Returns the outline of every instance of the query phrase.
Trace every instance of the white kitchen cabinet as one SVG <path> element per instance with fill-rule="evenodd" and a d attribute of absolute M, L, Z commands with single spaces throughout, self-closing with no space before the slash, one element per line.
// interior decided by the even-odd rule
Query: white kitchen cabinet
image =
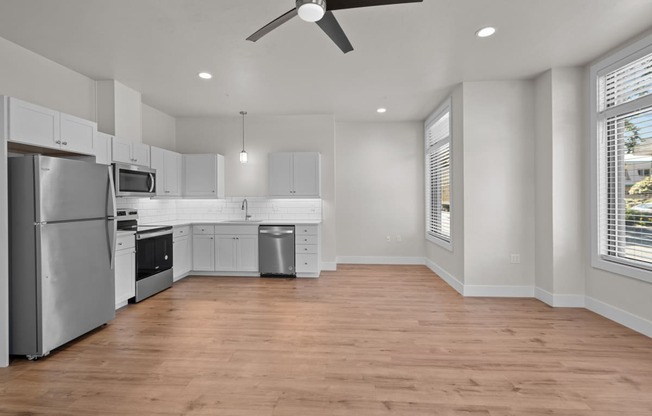
<path fill-rule="evenodd" d="M 118 236 L 116 245 L 115 260 L 115 301 L 116 309 L 127 304 L 128 300 L 135 296 L 136 265 L 135 237 L 132 233 L 128 235 Z"/>
<path fill-rule="evenodd" d="M 156 195 L 160 197 L 177 197 L 181 195 L 180 183 L 181 184 L 182 155 L 178 153 L 155 147 L 151 147 L 151 168 L 156 169 Z"/>
<path fill-rule="evenodd" d="M 214 271 L 215 261 L 215 246 L 214 235 L 210 234 L 205 234 L 203 235 L 193 235 L 192 242 L 192 248 L 193 270 L 198 271 Z"/>
<path fill-rule="evenodd" d="M 177 281 L 189 273 L 192 269 L 192 242 L 191 237 L 186 235 L 182 237 L 175 237 L 173 240 L 173 273 L 174 281 Z"/>
<path fill-rule="evenodd" d="M 254 225 L 217 225 L 215 228 L 215 271 L 222 272 L 251 272 L 256 273 L 259 271 L 258 264 L 258 226 Z"/>
<path fill-rule="evenodd" d="M 298 277 L 318 277 L 320 272 L 319 231 L 319 225 L 295 225 L 295 264 Z"/>
<path fill-rule="evenodd" d="M 109 165 L 112 163 L 111 156 L 111 140 L 112 136 L 101 132 L 97 132 L 94 137 L 94 143 L 93 147 L 97 165 L 98 164 Z"/>
<path fill-rule="evenodd" d="M 217 154 L 189 154 L 183 156 L 183 194 L 190 197 L 211 198 L 224 198 L 224 156 Z"/>
<path fill-rule="evenodd" d="M 150 167 L 150 146 L 145 144 L 124 139 L 113 137 L 112 142 L 112 161 L 116 163 L 130 164 L 148 167 Z"/>
<path fill-rule="evenodd" d="M 9 141 L 53 149 L 58 149 L 70 152 L 84 154 L 94 154 L 94 137 L 97 131 L 97 124 L 93 122 L 10 97 L 8 97 L 8 137 Z"/>
<path fill-rule="evenodd" d="M 311 198 L 320 197 L 320 154 L 316 152 L 277 152 L 269 154 L 269 178 L 268 189 L 270 197 L 292 197 Z"/>

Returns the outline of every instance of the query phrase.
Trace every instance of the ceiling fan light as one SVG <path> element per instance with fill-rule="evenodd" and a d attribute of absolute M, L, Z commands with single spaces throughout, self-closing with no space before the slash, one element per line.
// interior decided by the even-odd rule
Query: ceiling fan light
<path fill-rule="evenodd" d="M 308 22 L 315 22 L 319 20 L 324 16 L 326 9 L 326 4 L 324 0 L 297 0 L 297 5 L 296 5 L 298 14 L 301 19 Z"/>

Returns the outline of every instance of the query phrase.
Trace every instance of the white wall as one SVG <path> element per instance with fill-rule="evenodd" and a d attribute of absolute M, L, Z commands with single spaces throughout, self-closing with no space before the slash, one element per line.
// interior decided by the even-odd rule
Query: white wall
<path fill-rule="evenodd" d="M 91 79 L 6 40 L 0 37 L 0 95 L 12 96 L 29 102 L 47 107 L 89 120 L 96 121 L 95 106 L 95 82 Z"/>
<path fill-rule="evenodd" d="M 239 162 L 239 154 L 242 149 L 242 120 L 240 116 L 225 118 L 178 118 L 176 124 L 176 149 L 181 153 L 218 153 L 225 156 L 225 188 L 226 196 L 241 197 L 267 196 L 268 153 L 279 151 L 316 151 L 322 154 L 322 210 L 323 216 L 322 239 L 322 261 L 334 264 L 336 255 L 335 172 L 335 124 L 332 116 L 315 115 L 311 116 L 293 116 L 259 117 L 248 115 L 245 122 L 245 147 L 249 156 L 249 161 L 246 165 Z"/>
<path fill-rule="evenodd" d="M 465 207 L 464 196 L 464 122 L 464 99 L 463 95 L 464 85 L 460 84 L 454 90 L 451 96 L 452 156 L 452 174 L 451 178 L 452 184 L 452 210 L 451 215 L 452 251 L 430 242 L 426 240 L 426 259 L 430 266 L 436 265 L 440 274 L 445 274 L 458 281 L 458 289 L 462 290 L 460 285 L 464 283 L 464 211 Z M 425 237 L 425 225 L 421 235 Z M 423 137 L 420 146 L 424 148 Z M 424 198 L 421 203 L 425 204 Z"/>
<path fill-rule="evenodd" d="M 8 195 L 7 170 L 7 150 L 5 116 L 5 99 L 0 98 L 0 367 L 4 367 L 8 366 L 8 358 L 9 346 L 8 337 L 9 329 L 8 274 L 8 210 L 7 199 Z"/>
<path fill-rule="evenodd" d="M 337 263 L 379 261 L 410 262 L 422 262 L 425 253 L 424 234 L 424 183 L 423 124 L 418 122 L 394 123 L 372 123 L 338 122 L 335 127 L 336 140 L 335 153 L 337 216 Z M 391 236 L 391 242 L 386 241 L 387 235 Z"/>
<path fill-rule="evenodd" d="M 552 71 L 549 70 L 535 80 L 535 200 L 535 286 L 540 289 L 552 294 L 554 290 L 553 251 L 553 203 L 552 199 L 553 191 L 553 120 Z"/>
<path fill-rule="evenodd" d="M 98 130 L 102 132 L 122 138 L 138 142 L 142 142 L 142 113 L 143 109 L 141 97 L 141 93 L 126 86 L 118 81 L 112 80 L 103 80 L 97 82 L 97 108 Z"/>
<path fill-rule="evenodd" d="M 176 150 L 176 119 L 150 106 L 142 104 L 142 141 L 147 144 L 161 148 L 174 151 Z"/>
<path fill-rule="evenodd" d="M 491 285 L 496 286 L 531 287 L 534 283 L 534 124 L 534 84 L 530 81 L 464 82 L 464 208 L 465 246 L 464 285 L 479 286 Z M 510 254 L 520 254 L 520 264 L 510 264 Z"/>

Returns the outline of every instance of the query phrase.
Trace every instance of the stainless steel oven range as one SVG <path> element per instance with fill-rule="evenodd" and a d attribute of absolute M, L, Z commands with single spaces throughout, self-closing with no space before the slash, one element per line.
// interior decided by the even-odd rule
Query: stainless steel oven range
<path fill-rule="evenodd" d="M 131 230 L 136 232 L 136 292 L 133 302 L 138 302 L 172 286 L 173 278 L 173 235 L 172 226 L 152 225 L 138 225 L 138 214 L 136 209 L 117 209 L 118 230 Z"/>

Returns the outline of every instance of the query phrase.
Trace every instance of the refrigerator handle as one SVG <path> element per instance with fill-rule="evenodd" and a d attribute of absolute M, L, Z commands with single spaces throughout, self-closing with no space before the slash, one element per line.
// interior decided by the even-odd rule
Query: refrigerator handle
<path fill-rule="evenodd" d="M 115 183 L 111 166 L 108 167 L 109 175 L 109 188 L 107 192 L 107 216 L 114 218 L 117 216 L 116 207 L 116 202 Z"/>
<path fill-rule="evenodd" d="M 115 268 L 115 257 L 117 238 L 117 221 L 114 219 L 108 219 L 107 222 L 107 234 L 109 234 L 110 248 L 109 246 L 110 252 L 110 265 L 112 270 L 116 269 Z"/>

